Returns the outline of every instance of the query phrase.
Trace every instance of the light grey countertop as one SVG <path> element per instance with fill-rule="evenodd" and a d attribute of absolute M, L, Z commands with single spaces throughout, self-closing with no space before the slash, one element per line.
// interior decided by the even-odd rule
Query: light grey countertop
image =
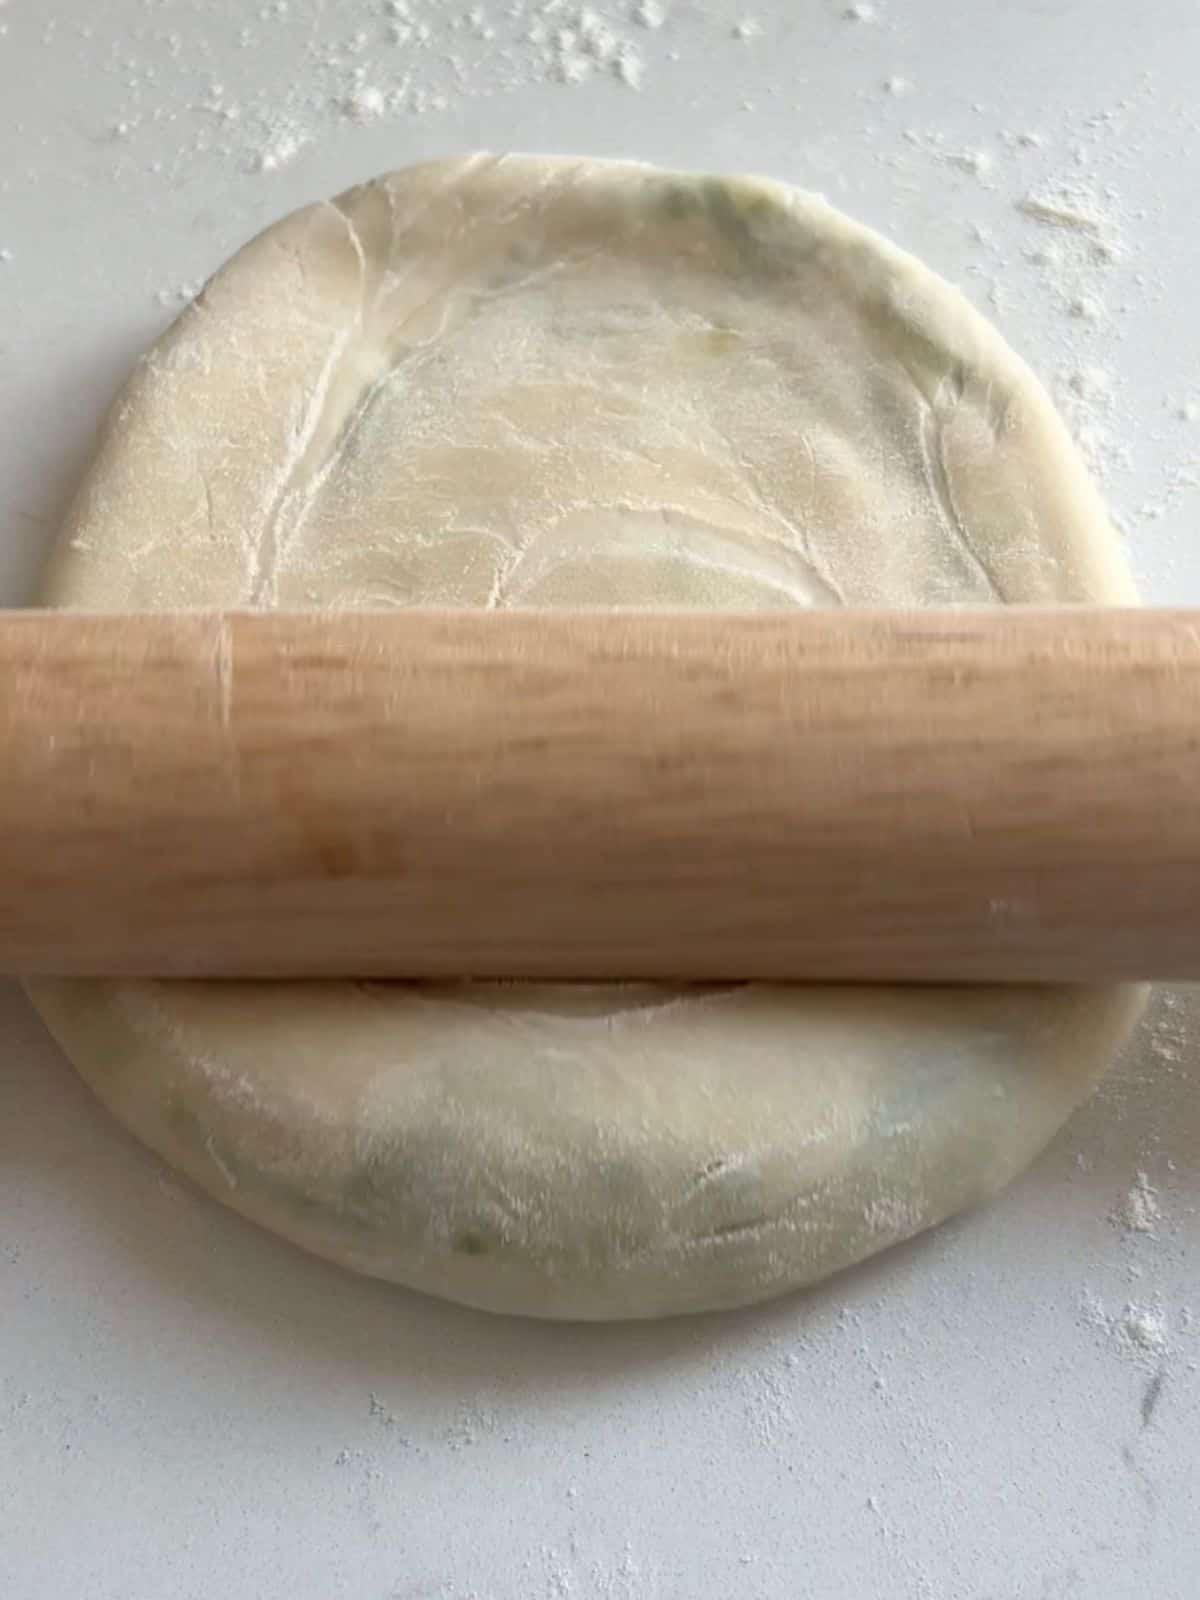
<path fill-rule="evenodd" d="M 199 1600 L 221 1594 L 302 1600 L 679 1600 L 726 1595 L 753 1600 L 1192 1600 L 1200 1583 L 1200 1219 L 1199 1002 L 1189 992 L 1156 996 L 1133 1049 L 1029 1175 L 992 1205 L 815 1290 L 753 1312 L 655 1325 L 568 1328 L 486 1317 L 348 1276 L 257 1231 L 166 1172 L 93 1104 L 14 985 L 0 987 L 0 1594 L 7 1600 Z M 134 358 L 240 242 L 281 213 L 394 165 L 478 147 L 575 151 L 777 176 L 819 190 L 959 283 L 1050 382 L 1105 486 L 1148 599 L 1200 603 L 1200 298 L 1197 294 L 1200 12 L 1192 1 L 775 0 L 747 6 L 667 0 L 638 21 L 639 1 L 592 0 L 616 41 L 586 53 L 574 2 L 487 0 L 0 0 L 0 599 L 22 603 L 108 404 Z"/>

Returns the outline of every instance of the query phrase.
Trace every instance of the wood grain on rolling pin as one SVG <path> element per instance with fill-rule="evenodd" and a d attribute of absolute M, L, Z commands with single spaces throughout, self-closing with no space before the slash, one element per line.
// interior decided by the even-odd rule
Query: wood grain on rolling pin
<path fill-rule="evenodd" d="M 1200 613 L 987 610 L 982 612 L 706 614 L 395 613 L 178 615 L 0 614 L 0 970 L 114 974 L 779 978 L 1045 981 L 1200 977 Z"/>

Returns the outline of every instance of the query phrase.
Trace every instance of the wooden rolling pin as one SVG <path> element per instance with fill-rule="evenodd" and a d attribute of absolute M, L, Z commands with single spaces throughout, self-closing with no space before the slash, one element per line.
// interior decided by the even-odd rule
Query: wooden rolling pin
<path fill-rule="evenodd" d="M 0 612 L 0 971 L 80 974 L 628 977 L 1040 981 L 1200 977 L 1200 612 L 1071 610 L 724 615 L 420 613 L 100 615 Z"/>

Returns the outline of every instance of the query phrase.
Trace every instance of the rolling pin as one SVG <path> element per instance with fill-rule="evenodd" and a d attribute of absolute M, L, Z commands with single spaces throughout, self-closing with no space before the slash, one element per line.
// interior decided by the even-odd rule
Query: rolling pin
<path fill-rule="evenodd" d="M 446 612 L 104 615 L 0 612 L 0 971 L 108 975 L 772 979 L 1041 982 L 1200 978 L 1200 612 L 987 609 L 905 613 L 783 612 L 751 615 Z"/>

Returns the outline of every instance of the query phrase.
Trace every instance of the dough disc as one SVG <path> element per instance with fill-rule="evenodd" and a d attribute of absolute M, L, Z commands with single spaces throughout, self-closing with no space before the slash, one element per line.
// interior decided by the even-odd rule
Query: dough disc
<path fill-rule="evenodd" d="M 143 361 L 115 409 L 47 576 L 45 603 L 86 608 L 571 605 L 754 607 L 1132 600 L 1112 530 L 1060 424 L 1034 378 L 960 296 L 915 261 L 814 198 L 768 182 L 678 175 L 621 162 L 481 157 L 398 172 L 280 222 L 240 251 Z M 1103 1071 L 1141 1003 L 1136 989 L 953 989 L 132 982 L 69 980 L 30 985 L 36 1004 L 85 1079 L 127 1127 L 225 1203 L 304 1246 L 353 1268 L 482 1307 L 553 1317 L 651 1316 L 747 1303 L 818 1279 L 988 1196 L 1027 1164 Z"/>

